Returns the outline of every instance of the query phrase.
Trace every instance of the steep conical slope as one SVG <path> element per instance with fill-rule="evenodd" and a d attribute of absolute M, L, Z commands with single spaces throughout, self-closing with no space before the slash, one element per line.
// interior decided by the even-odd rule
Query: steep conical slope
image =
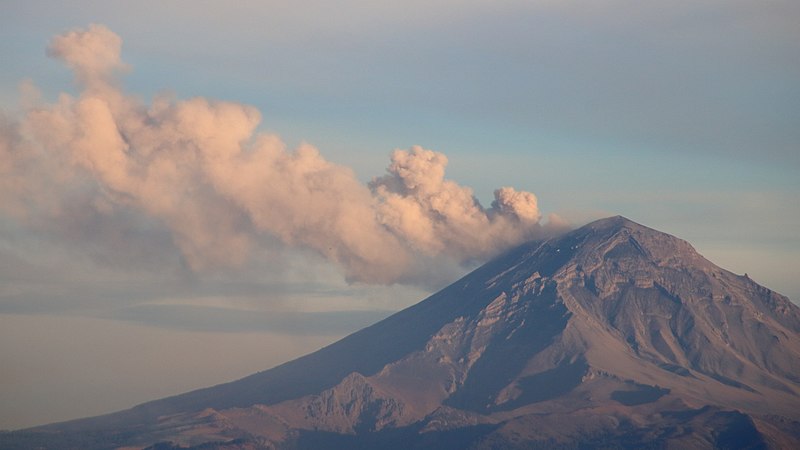
<path fill-rule="evenodd" d="M 189 444 L 240 439 L 236 445 L 295 448 L 382 447 L 411 448 L 512 448 L 604 446 L 616 447 L 675 446 L 679 448 L 784 446 L 797 444 L 800 426 L 800 311 L 784 297 L 705 261 L 687 242 L 618 217 L 597 221 L 558 238 L 526 244 L 503 255 L 422 302 L 315 353 L 242 380 L 153 402 L 116 414 L 46 427 L 58 432 L 95 430 L 118 443 L 145 445 L 162 439 Z"/>

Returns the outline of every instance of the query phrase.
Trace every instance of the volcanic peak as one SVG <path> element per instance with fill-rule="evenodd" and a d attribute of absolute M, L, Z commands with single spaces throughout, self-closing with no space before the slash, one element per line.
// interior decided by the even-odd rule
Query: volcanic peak
<path fill-rule="evenodd" d="M 677 448 L 709 448 L 730 445 L 790 447 L 800 442 L 800 308 L 752 280 L 721 269 L 698 254 L 689 243 L 618 216 L 596 221 L 560 236 L 517 246 L 419 303 L 312 354 L 240 380 L 152 402 L 120 413 L 45 427 L 48 432 L 100 432 L 112 437 L 136 432 L 139 443 L 168 435 L 177 442 L 197 442 L 221 436 L 208 431 L 209 421 L 229 438 L 260 439 L 270 448 L 388 448 L 400 441 L 407 448 L 535 448 L 596 446 L 637 447 L 658 443 Z"/>

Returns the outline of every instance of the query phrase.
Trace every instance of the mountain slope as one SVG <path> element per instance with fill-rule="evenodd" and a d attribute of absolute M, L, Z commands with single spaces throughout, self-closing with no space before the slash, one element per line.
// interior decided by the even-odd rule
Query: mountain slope
<path fill-rule="evenodd" d="M 96 434 L 112 444 L 145 446 L 167 440 L 187 446 L 220 441 L 219 448 L 537 448 L 597 446 L 629 448 L 783 448 L 800 446 L 800 309 L 780 295 L 709 263 L 684 241 L 619 217 L 601 220 L 549 241 L 528 243 L 506 253 L 420 303 L 310 355 L 240 380 L 145 404 L 120 413 L 48 426 L 36 430 L 61 436 Z"/>

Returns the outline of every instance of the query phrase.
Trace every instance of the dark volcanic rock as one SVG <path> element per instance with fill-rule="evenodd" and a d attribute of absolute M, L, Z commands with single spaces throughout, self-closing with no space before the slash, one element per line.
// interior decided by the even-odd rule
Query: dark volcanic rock
<path fill-rule="evenodd" d="M 707 261 L 686 242 L 618 217 L 597 221 L 562 236 L 513 249 L 422 302 L 315 353 L 237 381 L 149 403 L 114 414 L 0 435 L 2 446 L 12 448 L 28 439 L 43 448 L 61 448 L 47 443 L 47 438 L 89 436 L 114 445 L 88 444 L 84 448 L 106 448 L 124 445 L 143 447 L 161 442 L 187 447 L 204 445 L 230 448 L 800 448 L 800 310 L 784 297 Z"/>

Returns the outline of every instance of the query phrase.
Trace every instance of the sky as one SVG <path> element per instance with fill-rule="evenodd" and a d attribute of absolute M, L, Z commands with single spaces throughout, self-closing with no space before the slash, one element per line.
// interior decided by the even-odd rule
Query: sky
<path fill-rule="evenodd" d="M 56 2 L 4 0 L 0 6 L 0 340 L 0 428 L 12 429 L 118 410 L 153 399 L 235 379 L 305 354 L 426 297 L 502 250 L 525 240 L 542 238 L 602 217 L 620 214 L 642 224 L 686 239 L 710 260 L 800 302 L 800 14 L 797 1 L 524 1 L 282 2 L 266 1 Z"/>

